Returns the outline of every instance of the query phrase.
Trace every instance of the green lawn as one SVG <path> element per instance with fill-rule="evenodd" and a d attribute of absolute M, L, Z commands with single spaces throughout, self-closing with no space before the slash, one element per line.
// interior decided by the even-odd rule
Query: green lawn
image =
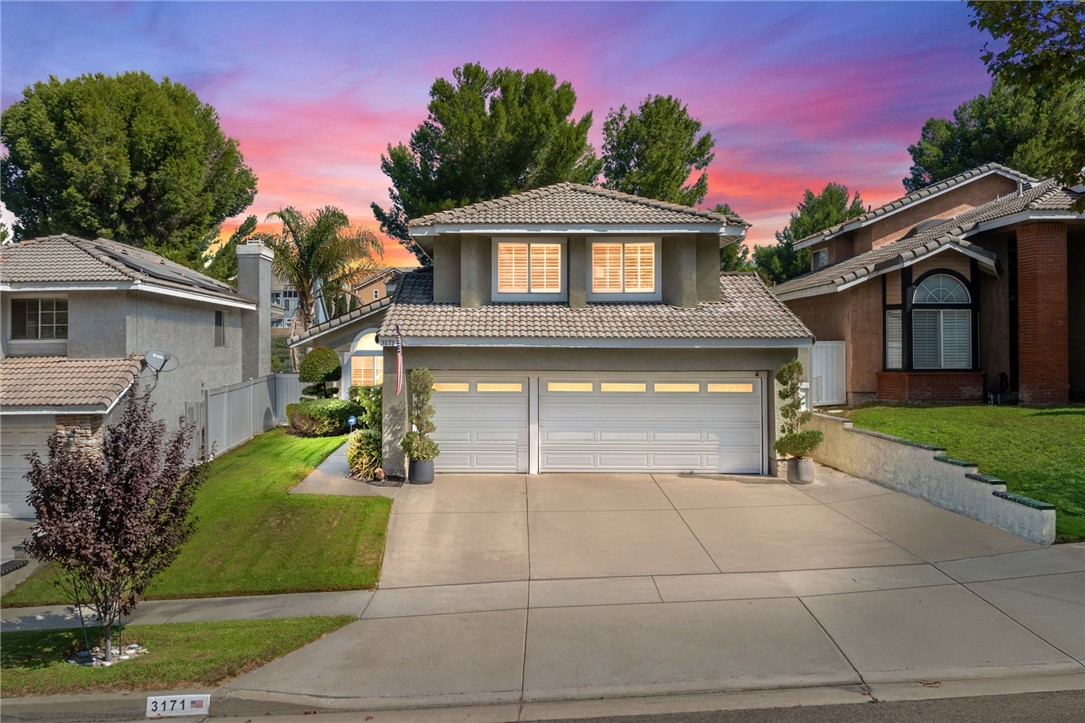
<path fill-rule="evenodd" d="M 193 509 L 198 526 L 176 561 L 151 584 L 145 599 L 201 597 L 375 588 L 380 572 L 391 501 L 382 497 L 354 497 L 286 494 L 294 486 L 344 441 L 345 437 L 325 438 L 299 438 L 275 429 L 214 460 L 208 480 L 201 489 Z M 68 603 L 56 593 L 52 568 L 44 568 L 1 599 L 4 606 Z"/>
<path fill-rule="evenodd" d="M 1049 503 L 1056 507 L 1057 540 L 1061 542 L 1085 540 L 1085 407 L 1039 408 L 1004 406 L 897 407 L 862 407 L 848 413 L 855 426 L 945 448 L 950 457 L 975 462 L 982 473 L 1005 480 L 1009 491 Z"/>
<path fill-rule="evenodd" d="M 148 654 L 105 668 L 89 668 L 66 663 L 67 656 L 85 647 L 80 629 L 4 632 L 0 664 L 0 695 L 7 697 L 138 690 L 151 691 L 211 687 L 265 664 L 355 620 L 350 616 L 129 626 L 124 630 L 122 643 L 138 642 L 148 648 Z"/>

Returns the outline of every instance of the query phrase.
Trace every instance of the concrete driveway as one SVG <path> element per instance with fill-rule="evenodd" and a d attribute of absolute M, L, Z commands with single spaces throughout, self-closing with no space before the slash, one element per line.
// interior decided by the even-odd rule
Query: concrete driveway
<path fill-rule="evenodd" d="M 880 684 L 1029 675 L 1068 675 L 1085 682 L 1085 545 L 1043 548 L 921 501 L 821 467 L 816 484 L 800 488 L 772 478 L 662 474 L 440 476 L 434 485 L 404 487 L 395 500 L 381 584 L 354 624 L 227 685 L 227 697 L 368 708 L 535 701 L 791 687 L 849 686 L 858 694 Z"/>

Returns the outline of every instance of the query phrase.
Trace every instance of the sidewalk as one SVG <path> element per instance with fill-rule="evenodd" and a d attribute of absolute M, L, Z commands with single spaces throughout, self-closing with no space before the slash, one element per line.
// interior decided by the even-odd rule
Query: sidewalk
<path fill-rule="evenodd" d="M 291 494 L 312 494 L 358 496 L 380 496 L 395 498 L 401 487 L 392 486 L 388 487 L 371 485 L 350 477 L 350 472 L 346 457 L 347 444 L 346 442 L 327 457 L 315 470 L 291 490 Z"/>

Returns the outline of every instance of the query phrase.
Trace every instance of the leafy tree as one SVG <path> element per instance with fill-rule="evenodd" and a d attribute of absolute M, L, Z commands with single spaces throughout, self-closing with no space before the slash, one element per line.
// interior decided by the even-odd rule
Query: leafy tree
<path fill-rule="evenodd" d="M 1056 89 L 1037 85 L 1029 89 L 1015 88 L 996 78 L 988 95 L 981 95 L 962 104 L 955 109 L 952 120 L 931 118 L 924 124 L 919 141 L 907 149 L 913 160 L 910 177 L 903 179 L 904 187 L 911 192 L 985 163 L 997 162 L 1036 177 L 1057 177 L 1070 184 L 1079 182 L 1085 162 L 1085 79 L 1062 83 Z"/>
<path fill-rule="evenodd" d="M 0 221 L 0 245 L 6 245 L 10 243 L 11 239 L 11 232 L 6 223 Z"/>
<path fill-rule="evenodd" d="M 810 189 L 805 190 L 802 201 L 797 205 L 797 213 L 792 213 L 788 227 L 775 233 L 777 244 L 773 246 L 757 246 L 754 250 L 754 263 L 758 272 L 769 282 L 776 284 L 810 271 L 810 249 L 794 249 L 795 243 L 810 235 L 860 215 L 866 211 L 858 192 L 850 197 L 847 186 L 830 182 L 820 193 L 815 195 Z"/>
<path fill-rule="evenodd" d="M 371 207 L 384 232 L 398 240 L 425 264 L 430 260 L 410 238 L 406 224 L 412 218 L 563 181 L 592 183 L 602 167 L 586 138 L 593 119 L 590 111 L 578 120 L 571 117 L 577 97 L 569 82 L 558 84 L 554 75 L 538 69 L 529 73 L 506 68 L 489 72 L 478 64 L 467 64 L 453 71 L 453 82 L 438 77 L 431 86 L 428 118 L 411 135 L 409 144 L 389 145 L 381 160 L 381 171 L 393 182 L 389 191 L 392 204 L 387 210 L 374 203 Z"/>
<path fill-rule="evenodd" d="M 720 247 L 720 272 L 751 271 L 753 267 L 749 254 L 749 249 L 745 244 L 745 234 L 734 242 Z M 713 210 L 716 213 L 733 216 L 738 216 L 727 203 L 716 205 Z"/>
<path fill-rule="evenodd" d="M 250 215 L 242 223 L 225 244 L 220 247 L 206 264 L 203 273 L 223 281 L 230 281 L 236 279 L 238 272 L 238 266 L 236 250 L 239 243 L 243 242 L 254 236 L 256 232 L 257 219 L 256 215 Z M 217 229 L 212 238 L 218 238 Z M 207 239 L 209 243 L 214 239 Z"/>
<path fill-rule="evenodd" d="M 982 59 L 992 75 L 1014 85 L 1026 87 L 1037 85 L 1053 86 L 1067 79 L 1085 77 L 1085 3 L 1059 0 L 1020 2 L 984 2 L 970 0 L 968 4 L 973 14 L 972 26 L 989 32 L 994 39 L 1006 41 L 1006 48 L 1000 52 L 990 51 L 985 43 Z"/>
<path fill-rule="evenodd" d="M 698 138 L 702 126 L 679 100 L 670 96 L 648 96 L 636 113 L 630 112 L 625 105 L 609 113 L 604 124 L 603 165 L 604 187 L 641 196 L 694 207 L 703 201 L 708 189 L 706 172 L 702 172 L 692 184 L 685 185 L 694 171 L 705 169 L 714 157 L 712 135 L 706 132 Z"/>
<path fill-rule="evenodd" d="M 378 238 L 369 230 L 351 228 L 348 216 L 336 207 L 328 206 L 306 216 L 292 206 L 268 214 L 268 220 L 276 219 L 283 224 L 280 234 L 259 234 L 260 239 L 274 252 L 273 270 L 297 289 L 298 305 L 291 322 L 291 336 L 296 336 L 313 326 L 317 291 L 326 299 L 332 299 L 341 294 L 351 294 L 354 286 L 377 268 L 376 258 L 383 255 L 383 248 Z M 292 354 L 294 368 L 297 364 L 296 350 Z"/>
<path fill-rule="evenodd" d="M 338 354 L 333 350 L 325 346 L 317 346 L 306 354 L 299 367 L 299 381 L 311 384 L 302 389 L 303 394 L 322 399 L 334 397 L 337 390 L 334 386 L 328 388 L 327 383 L 339 381 L 342 377 L 342 367 Z"/>
<path fill-rule="evenodd" d="M 63 81 L 54 77 L 23 89 L 23 99 L 7 108 L 0 119 L 0 140 L 9 153 L 0 163 L 0 185 L 6 206 L 19 218 L 14 230 L 18 239 L 55 233 L 108 238 L 154 251 L 196 269 L 201 266 L 204 238 L 228 217 L 239 214 L 253 202 L 257 181 L 238 148 L 238 142 L 222 133 L 215 110 L 202 102 L 191 90 L 166 78 L 159 83 L 141 71 L 112 76 L 86 75 Z"/>
<path fill-rule="evenodd" d="M 29 455 L 31 491 L 28 498 L 38 517 L 27 543 L 27 553 L 40 560 L 51 562 L 60 569 L 60 584 L 76 606 L 87 605 L 98 616 L 105 638 L 106 661 L 112 658 L 112 627 L 131 611 L 153 578 L 174 560 L 195 526 L 189 515 L 198 488 L 206 477 L 207 465 L 189 463 L 187 453 L 194 429 L 186 426 L 165 440 L 165 423 L 155 419 L 149 391 L 139 395 L 135 389 L 129 394 L 120 423 L 107 427 L 101 451 L 72 448 L 62 436 L 54 435 L 48 442 L 48 462 L 43 462 L 34 451 Z"/>

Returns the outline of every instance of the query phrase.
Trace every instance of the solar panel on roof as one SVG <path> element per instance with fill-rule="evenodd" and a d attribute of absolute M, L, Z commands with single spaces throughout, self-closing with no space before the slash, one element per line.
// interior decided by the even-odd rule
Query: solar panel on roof
<path fill-rule="evenodd" d="M 117 261 L 152 278 L 198 287 L 218 293 L 233 293 L 234 289 L 227 284 L 207 277 L 192 270 L 153 254 L 136 249 L 116 249 L 96 243 L 96 249 Z"/>

